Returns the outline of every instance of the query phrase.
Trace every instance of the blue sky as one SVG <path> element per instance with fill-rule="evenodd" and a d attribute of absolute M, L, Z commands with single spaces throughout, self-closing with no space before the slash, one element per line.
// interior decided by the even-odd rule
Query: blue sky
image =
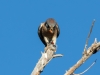
<path fill-rule="evenodd" d="M 41 56 L 41 51 L 44 51 L 44 46 L 40 40 L 37 33 L 38 26 L 47 19 L 50 18 L 54 18 L 57 22 L 59 24 L 60 30 L 61 32 L 59 37 L 57 40 L 57 44 L 58 48 L 56 53 L 59 53 L 64 55 L 64 56 L 60 58 L 56 58 L 51 61 L 50 62 L 45 68 L 41 75 L 64 75 L 65 71 L 69 69 L 72 66 L 81 58 L 83 50 L 87 35 L 90 29 L 91 24 L 93 19 L 96 19 L 96 21 L 91 37 L 89 41 L 89 46 L 94 42 L 94 38 L 97 38 L 99 42 L 100 40 L 100 34 L 99 36 L 100 28 L 100 0 L 0 0 L 0 75 L 30 75 L 38 60 Z M 79 73 L 83 71 L 92 64 L 92 62 L 96 59 L 97 59 L 97 63 L 87 72 L 83 75 L 100 75 L 100 70 L 99 72 L 100 66 L 100 57 L 99 59 L 100 52 L 98 52 L 98 53 L 92 56 L 78 69 L 74 73 Z"/>

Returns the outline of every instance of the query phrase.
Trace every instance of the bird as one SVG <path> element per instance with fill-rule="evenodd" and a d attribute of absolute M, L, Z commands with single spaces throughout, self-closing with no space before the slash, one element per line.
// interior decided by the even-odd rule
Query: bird
<path fill-rule="evenodd" d="M 42 22 L 38 28 L 38 35 L 40 39 L 45 46 L 45 47 L 49 44 L 51 44 L 55 46 L 56 46 L 56 41 L 60 33 L 60 30 L 58 25 L 56 21 L 52 18 L 48 18 L 43 24 Z"/>

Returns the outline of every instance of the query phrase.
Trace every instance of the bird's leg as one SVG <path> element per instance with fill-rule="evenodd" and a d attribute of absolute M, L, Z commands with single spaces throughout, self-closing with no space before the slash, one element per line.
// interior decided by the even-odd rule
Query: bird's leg
<path fill-rule="evenodd" d="M 53 36 L 52 41 L 55 46 L 56 44 L 56 36 Z"/>
<path fill-rule="evenodd" d="M 56 47 L 56 36 L 53 36 L 51 43 L 52 44 Z"/>
<path fill-rule="evenodd" d="M 44 37 L 44 39 L 47 45 L 49 45 L 49 42 L 47 37 Z"/>

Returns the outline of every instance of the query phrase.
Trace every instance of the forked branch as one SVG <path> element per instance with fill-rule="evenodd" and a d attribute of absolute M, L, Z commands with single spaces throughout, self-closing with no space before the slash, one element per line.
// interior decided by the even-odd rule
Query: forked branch
<path fill-rule="evenodd" d="M 63 75 L 69 75 L 73 74 L 75 70 L 79 67 L 92 55 L 94 51 L 99 51 L 100 49 L 100 42 L 96 43 L 94 43 L 91 45 L 92 46 L 87 49 L 87 54 L 84 54 L 80 60 L 73 66 Z"/>
<path fill-rule="evenodd" d="M 92 25 L 90 29 L 90 31 L 86 40 L 86 42 L 83 54 L 82 58 L 73 66 L 67 71 L 66 72 L 64 75 L 81 75 L 79 74 L 74 74 L 74 71 L 84 63 L 92 54 L 94 54 L 100 50 L 100 43 L 99 41 L 98 43 L 96 38 L 94 42 L 87 50 L 88 42 L 88 41 L 90 37 L 94 24 L 95 20 L 92 22 Z"/>

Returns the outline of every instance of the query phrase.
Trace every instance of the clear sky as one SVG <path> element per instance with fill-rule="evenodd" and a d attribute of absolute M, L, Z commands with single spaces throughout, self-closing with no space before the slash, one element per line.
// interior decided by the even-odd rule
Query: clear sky
<path fill-rule="evenodd" d="M 63 54 L 64 56 L 60 58 L 56 58 L 54 59 L 46 66 L 41 75 L 64 75 L 65 71 L 69 69 L 71 67 L 81 58 L 83 50 L 87 35 L 90 29 L 91 24 L 94 18 L 96 21 L 91 37 L 89 41 L 89 46 L 94 42 L 94 38 L 97 38 L 99 42 L 100 40 L 100 0 L 0 0 L 0 75 L 30 75 L 33 69 L 41 56 L 41 50 L 43 53 L 44 49 L 44 46 L 40 40 L 37 33 L 38 26 L 47 19 L 50 18 L 54 18 L 57 22 L 59 24 L 60 30 L 61 32 L 59 37 L 57 40 L 57 52 L 55 53 Z M 97 53 L 90 58 L 79 68 L 75 71 L 75 73 L 79 73 L 83 71 L 91 65 L 96 58 L 97 60 L 97 61 L 95 65 L 87 72 L 83 75 L 100 75 L 100 52 Z"/>

